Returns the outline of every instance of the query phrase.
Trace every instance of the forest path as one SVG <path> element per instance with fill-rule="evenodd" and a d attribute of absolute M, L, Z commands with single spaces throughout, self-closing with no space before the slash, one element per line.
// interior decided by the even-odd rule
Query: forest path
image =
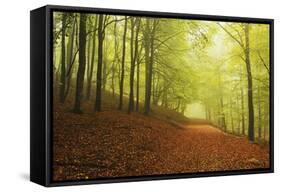
<path fill-rule="evenodd" d="M 200 172 L 205 171 L 232 170 L 268 167 L 268 150 L 262 147 L 257 144 L 250 143 L 246 137 L 233 135 L 225 132 L 211 125 L 207 124 L 192 124 L 192 119 L 189 124 L 180 126 L 185 128 L 180 136 L 176 136 L 174 139 L 177 146 L 174 155 L 181 154 L 182 159 L 184 157 L 183 163 L 184 163 L 183 169 L 185 169 L 188 163 L 192 171 Z"/>
<path fill-rule="evenodd" d="M 267 147 L 262 147 L 256 144 L 250 144 L 246 137 L 239 137 L 225 133 L 218 129 L 208 124 L 192 124 L 192 121 L 187 124 L 176 122 L 170 122 L 137 113 L 129 114 L 117 111 L 106 111 L 93 114 L 54 113 L 57 120 L 54 129 L 54 180 L 84 179 L 102 177 L 127 176 L 150 175 L 184 173 L 213 171 L 236 170 L 269 167 L 269 152 Z"/>

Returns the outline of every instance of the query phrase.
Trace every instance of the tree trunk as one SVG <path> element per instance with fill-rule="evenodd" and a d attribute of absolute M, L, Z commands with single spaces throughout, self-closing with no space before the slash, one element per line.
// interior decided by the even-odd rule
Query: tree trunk
<path fill-rule="evenodd" d="M 127 18 L 125 15 L 125 21 L 123 37 L 123 41 L 122 56 L 121 66 L 121 70 L 120 85 L 119 84 L 120 88 L 119 101 L 119 105 L 118 109 L 121 110 L 122 110 L 123 104 L 123 89 L 124 83 L 125 63 L 126 46 L 126 41 L 127 25 Z"/>
<path fill-rule="evenodd" d="M 239 93 L 237 93 L 236 98 L 237 113 L 237 120 L 238 124 L 237 122 L 238 127 L 236 128 L 238 128 L 237 133 L 238 131 L 238 135 L 242 134 L 241 133 L 240 126 L 240 116 L 239 118 L 240 113 L 239 98 Z"/>
<path fill-rule="evenodd" d="M 153 87 L 152 96 L 152 103 L 153 105 L 157 105 L 158 103 L 158 97 L 159 99 L 158 94 L 159 94 L 158 91 L 158 85 L 159 75 L 158 77 L 157 73 L 153 73 L 152 80 L 152 86 L 153 84 L 152 89 Z M 155 63 L 154 67 L 157 68 L 157 66 Z"/>
<path fill-rule="evenodd" d="M 248 86 L 248 107 L 249 113 L 248 126 L 248 137 L 251 142 L 254 142 L 254 108 L 253 103 L 252 78 L 251 70 L 250 55 L 250 51 L 249 32 L 249 24 L 245 24 L 244 30 L 245 34 L 245 51 L 244 49 L 245 55 L 245 60 L 247 72 Z"/>
<path fill-rule="evenodd" d="M 168 89 L 167 82 L 164 78 L 163 87 L 163 93 L 161 105 L 162 106 L 166 108 L 168 108 Z"/>
<path fill-rule="evenodd" d="M 111 69 L 113 70 L 111 70 L 112 74 L 111 78 L 111 82 L 112 96 L 114 100 L 115 97 L 115 82 L 114 84 L 115 80 L 115 61 L 113 61 Z"/>
<path fill-rule="evenodd" d="M 223 89 L 221 79 L 221 72 L 219 68 L 218 73 L 219 86 L 220 94 L 219 102 L 220 108 L 219 106 L 220 112 L 220 123 L 219 123 L 221 128 L 226 132 L 227 130 L 225 119 L 224 106 Z"/>
<path fill-rule="evenodd" d="M 101 111 L 101 95 L 102 89 L 101 91 L 102 85 L 102 71 L 103 53 L 103 40 L 104 36 L 103 31 L 103 14 L 100 14 L 99 16 L 98 33 L 98 62 L 97 69 L 96 92 L 95 109 L 97 112 Z"/>
<path fill-rule="evenodd" d="M 149 107 L 150 103 L 149 98 L 149 90 L 148 86 L 149 82 L 149 69 L 150 61 L 149 63 L 150 46 L 150 19 L 147 18 L 146 20 L 146 24 L 144 34 L 144 39 L 145 57 L 145 98 L 144 109 L 144 113 L 147 114 L 149 113 Z"/>
<path fill-rule="evenodd" d="M 135 65 L 134 48 L 134 34 L 135 22 L 133 18 L 131 18 L 131 31 L 130 48 L 131 58 L 130 75 L 130 87 L 129 100 L 128 109 L 128 113 L 132 112 L 134 107 L 134 69 Z"/>
<path fill-rule="evenodd" d="M 231 127 L 231 131 L 233 135 L 234 133 L 234 126 L 233 113 L 233 108 L 232 99 L 230 96 L 230 113 Z"/>
<path fill-rule="evenodd" d="M 131 60 L 130 77 L 130 89 L 129 102 L 128 111 L 129 113 L 133 111 L 134 109 L 134 77 L 136 61 L 138 57 L 138 37 L 140 25 L 140 19 L 136 19 L 135 22 L 132 18 L 131 23 Z M 135 39 L 134 36 L 134 29 L 136 25 Z"/>
<path fill-rule="evenodd" d="M 116 76 L 115 75 L 117 74 L 115 74 L 117 70 L 117 64 L 119 61 L 118 49 L 119 45 L 117 26 L 117 22 L 115 22 L 114 27 L 114 59 L 112 65 L 112 74 L 111 81 L 112 91 L 112 95 L 115 101 L 115 80 Z"/>
<path fill-rule="evenodd" d="M 102 74 L 103 72 L 102 77 L 102 89 L 103 93 L 104 93 L 106 89 L 107 79 L 107 61 L 108 63 L 107 58 L 108 58 L 107 55 L 108 57 L 107 52 L 107 46 L 108 46 L 106 41 L 105 40 L 103 47 L 103 65 Z"/>
<path fill-rule="evenodd" d="M 87 84 L 86 86 L 88 85 L 89 75 L 90 77 L 91 59 L 91 45 L 92 47 L 91 42 L 92 38 L 90 34 L 88 34 L 86 40 L 86 53 L 87 51 L 86 56 L 86 80 Z M 86 98 L 85 98 L 87 101 L 87 86 L 86 89 Z M 90 31 L 89 28 L 88 31 Z"/>
<path fill-rule="evenodd" d="M 84 75 L 85 73 L 86 56 L 85 51 L 86 53 L 86 18 L 87 20 L 86 14 L 82 14 L 81 12 L 80 16 L 79 27 L 79 65 L 77 74 L 76 89 L 75 100 L 74 107 L 73 111 L 78 113 L 82 112 L 80 107 L 83 94 Z"/>
<path fill-rule="evenodd" d="M 91 95 L 92 83 L 93 72 L 94 66 L 95 56 L 96 40 L 96 32 L 98 20 L 98 16 L 95 16 L 95 22 L 93 30 L 94 30 L 93 35 L 92 50 L 91 65 L 90 63 L 89 76 L 87 82 L 86 99 L 89 100 Z"/>
<path fill-rule="evenodd" d="M 62 15 L 62 32 L 61 49 L 61 66 L 60 83 L 60 93 L 59 91 L 60 99 L 60 103 L 64 103 L 65 95 L 65 83 L 66 77 L 65 54 L 65 45 L 66 27 L 66 22 L 67 16 L 64 12 Z"/>
<path fill-rule="evenodd" d="M 77 18 L 75 18 L 75 31 L 74 40 L 75 44 L 73 46 L 77 48 L 77 49 L 71 61 L 71 63 L 68 68 L 67 71 L 66 75 L 67 79 L 66 88 L 65 96 L 65 100 L 66 100 L 68 95 L 72 93 L 69 93 L 71 85 L 72 83 L 73 85 L 72 78 L 73 72 L 77 71 L 75 69 L 74 63 L 77 55 L 77 54 L 79 51 L 79 30 L 78 32 L 79 28 L 77 23 Z M 76 83 L 75 81 L 74 85 Z"/>
<path fill-rule="evenodd" d="M 64 96 L 64 102 L 66 99 L 69 91 L 71 80 L 72 74 L 71 72 L 73 56 L 74 43 L 76 31 L 76 21 L 75 18 L 72 27 L 72 29 L 68 43 L 67 48 L 67 63 L 66 82 L 66 86 Z"/>
<path fill-rule="evenodd" d="M 139 70 L 140 66 L 140 64 L 141 63 L 137 62 L 137 80 L 136 85 L 137 83 L 136 88 L 136 110 L 138 113 L 139 109 L 139 82 L 140 68 Z"/>
<path fill-rule="evenodd" d="M 225 119 L 224 106 L 223 102 L 223 98 L 221 95 L 220 102 L 220 108 L 221 122 L 221 126 L 224 130 L 226 133 L 227 129 Z"/>
<path fill-rule="evenodd" d="M 152 30 L 150 34 L 150 19 L 147 19 L 146 21 L 145 44 L 145 54 L 146 70 L 145 68 L 146 72 L 145 79 L 146 77 L 145 95 L 145 99 L 144 114 L 148 115 L 150 111 L 151 97 L 152 78 L 153 67 L 154 59 L 154 38 L 156 27 L 156 20 L 153 19 L 153 21 Z"/>
<path fill-rule="evenodd" d="M 242 129 L 242 135 L 245 135 L 245 118 L 244 114 L 245 116 L 244 111 L 244 92 L 242 82 L 242 77 L 240 77 L 240 81 L 241 87 L 240 86 L 241 100 L 241 113 Z"/>
<path fill-rule="evenodd" d="M 268 125 L 267 120 L 268 110 L 266 106 L 268 105 L 264 104 L 264 123 L 263 127 L 264 125 L 263 136 L 263 140 L 266 141 L 267 137 L 267 133 Z"/>
<path fill-rule="evenodd" d="M 262 113 L 261 115 L 261 97 L 260 93 L 261 95 L 260 90 L 260 86 L 258 86 L 258 138 L 260 143 L 261 139 L 261 125 L 262 127 L 261 117 Z"/>

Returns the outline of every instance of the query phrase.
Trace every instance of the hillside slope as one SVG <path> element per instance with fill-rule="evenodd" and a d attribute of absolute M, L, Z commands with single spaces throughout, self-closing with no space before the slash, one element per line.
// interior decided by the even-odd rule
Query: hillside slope
<path fill-rule="evenodd" d="M 172 111 L 165 111 L 164 116 L 159 113 L 154 117 L 155 112 L 150 116 L 146 116 L 141 113 L 133 113 L 129 115 L 124 111 L 113 110 L 109 104 L 104 105 L 104 112 L 93 113 L 89 103 L 84 106 L 85 113 L 81 114 L 75 114 L 70 111 L 70 105 L 66 104 L 63 108 L 60 104 L 56 104 L 54 110 L 54 147 L 53 175 L 55 181 L 83 179 L 90 179 L 104 177 L 113 177 L 170 174 L 209 171 L 235 170 L 239 169 L 262 168 L 269 167 L 269 155 L 268 150 L 255 144 L 250 144 L 246 138 L 229 135 L 209 125 L 203 124 L 192 124 L 192 120 Z M 172 116 L 173 122 L 170 121 Z"/>

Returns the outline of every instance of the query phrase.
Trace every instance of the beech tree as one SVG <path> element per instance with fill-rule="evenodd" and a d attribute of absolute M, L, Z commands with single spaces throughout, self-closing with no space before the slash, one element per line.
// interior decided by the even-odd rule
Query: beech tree
<path fill-rule="evenodd" d="M 248 86 L 248 116 L 249 114 L 248 121 L 248 127 L 249 125 L 248 132 L 248 136 L 250 141 L 253 142 L 255 138 L 254 137 L 254 114 L 253 97 L 253 93 L 252 88 L 253 88 L 251 67 L 250 52 L 249 28 L 249 24 L 240 24 L 240 28 L 242 28 L 244 34 L 242 37 L 241 31 L 241 29 L 239 33 L 239 29 L 234 29 L 235 28 L 236 27 L 232 25 L 228 25 L 232 28 L 233 28 L 235 32 L 236 33 L 238 37 L 237 37 L 225 27 L 223 25 L 219 24 L 224 31 L 235 41 L 238 43 L 242 50 L 244 54 L 245 55 L 241 57 L 244 61 L 246 65 L 247 76 Z"/>
<path fill-rule="evenodd" d="M 100 16 L 99 14 L 98 29 L 98 62 L 97 66 L 96 87 L 96 94 L 95 107 L 95 111 L 101 111 L 101 96 L 102 90 L 101 92 L 102 84 L 102 71 L 103 53 L 103 47 L 104 33 L 103 28 L 104 30 L 104 22 L 102 13 Z"/>
<path fill-rule="evenodd" d="M 79 64 L 77 74 L 76 88 L 75 101 L 73 111 L 77 113 L 81 113 L 82 112 L 81 107 L 81 102 L 83 94 L 82 92 L 84 83 L 84 79 L 86 60 L 86 24 L 87 16 L 88 15 L 80 13 L 79 30 Z"/>
<path fill-rule="evenodd" d="M 123 104 L 123 94 L 124 81 L 125 65 L 126 48 L 126 42 L 127 26 L 127 18 L 125 15 L 125 20 L 123 36 L 122 51 L 122 55 L 121 68 L 120 81 L 119 90 L 120 88 L 119 99 L 119 105 L 118 109 L 121 110 L 122 110 Z"/>
<path fill-rule="evenodd" d="M 167 119 L 174 114 L 180 114 L 189 118 L 195 117 L 204 119 L 224 132 L 248 137 L 250 142 L 268 143 L 270 134 L 270 93 L 270 51 L 269 26 L 265 24 L 196 21 L 165 18 L 157 18 L 100 14 L 56 13 L 54 17 L 53 30 L 53 40 L 54 102 L 58 102 L 60 106 L 67 111 L 71 107 L 75 113 L 87 112 L 87 113 L 119 110 L 118 114 L 126 112 L 133 117 L 137 113 L 148 116 L 168 112 Z M 88 106 L 90 102 L 93 111 L 88 111 L 88 107 L 82 110 L 82 105 Z"/>

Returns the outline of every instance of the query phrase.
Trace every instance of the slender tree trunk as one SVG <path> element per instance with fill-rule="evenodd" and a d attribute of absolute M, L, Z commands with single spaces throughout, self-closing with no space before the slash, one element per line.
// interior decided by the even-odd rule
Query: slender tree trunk
<path fill-rule="evenodd" d="M 249 24 L 245 24 L 244 30 L 245 34 L 245 60 L 247 72 L 248 86 L 248 107 L 249 113 L 248 126 L 248 137 L 251 142 L 254 142 L 254 112 L 253 99 L 253 95 L 252 86 L 253 88 L 252 81 L 251 67 L 250 56 L 250 51 L 249 32 Z"/>
<path fill-rule="evenodd" d="M 145 98 L 144 109 L 144 113 L 147 114 L 149 113 L 150 102 L 149 95 L 149 86 L 148 88 L 149 82 L 149 72 L 150 62 L 149 58 L 150 52 L 150 19 L 147 18 L 146 21 L 145 29 L 144 34 L 144 39 L 145 57 Z"/>
<path fill-rule="evenodd" d="M 241 114 L 242 128 L 242 135 L 245 135 L 245 121 L 244 106 L 244 92 L 242 83 L 242 77 L 240 77 L 241 79 L 240 81 L 241 83 L 240 91 L 241 95 Z"/>
<path fill-rule="evenodd" d="M 96 32 L 98 20 L 98 16 L 95 16 L 95 23 L 93 29 L 94 30 L 93 35 L 92 50 L 91 65 L 90 63 L 89 76 L 87 82 L 87 88 L 86 95 L 86 99 L 89 100 L 91 95 L 92 83 L 93 72 L 94 66 L 95 57 L 96 41 Z"/>
<path fill-rule="evenodd" d="M 63 13 L 62 16 L 62 32 L 61 49 L 61 67 L 60 84 L 60 103 L 64 103 L 65 95 L 65 85 L 66 75 L 65 52 L 65 45 L 66 27 L 66 21 L 67 17 L 65 13 Z"/>
<path fill-rule="evenodd" d="M 57 61 L 58 59 L 58 64 L 57 68 L 55 72 L 56 85 L 58 85 L 54 88 L 56 88 L 56 93 L 58 93 L 58 97 L 60 97 L 59 93 L 60 89 L 60 78 L 61 62 L 61 52 L 60 50 L 56 56 L 58 58 Z M 61 46 L 62 45 L 58 45 L 57 49 L 59 49 Z"/>
<path fill-rule="evenodd" d="M 82 14 L 81 12 L 80 16 L 79 27 L 79 65 L 77 75 L 76 90 L 74 107 L 73 111 L 78 113 L 82 112 L 81 109 L 81 102 L 83 94 L 83 89 L 84 79 L 86 60 L 86 18 L 87 20 L 86 14 Z"/>
<path fill-rule="evenodd" d="M 238 130 L 237 131 L 239 136 L 241 134 L 240 125 L 240 119 L 241 121 L 240 117 L 240 113 L 239 98 L 239 93 L 237 93 L 236 97 L 237 111 L 237 123 L 238 121 L 237 126 Z"/>
<path fill-rule="evenodd" d="M 159 87 L 159 76 L 156 72 L 153 78 L 154 78 L 154 96 L 153 103 L 154 105 L 158 105 L 159 98 L 161 93 L 160 94 Z"/>
<path fill-rule="evenodd" d="M 231 96 L 230 99 L 230 113 L 231 127 L 232 135 L 234 132 L 234 126 L 233 113 L 233 106 Z"/>
<path fill-rule="evenodd" d="M 73 57 L 74 42 L 75 38 L 76 28 L 76 20 L 74 19 L 70 36 L 67 47 L 67 66 L 66 81 L 66 85 L 64 97 L 64 102 L 66 99 L 69 91 L 72 74 L 71 72 L 67 72 L 71 70 Z"/>
<path fill-rule="evenodd" d="M 111 69 L 112 69 L 111 72 L 112 72 L 111 81 L 112 96 L 114 99 L 115 97 L 115 82 L 114 84 L 115 78 L 115 62 L 113 61 Z"/>
<path fill-rule="evenodd" d="M 142 43 L 137 55 L 138 55 L 136 59 L 137 70 L 136 91 L 136 110 L 138 113 L 139 109 L 139 104 L 140 96 L 139 98 L 140 90 L 140 68 L 141 60 L 140 55 L 142 54 L 143 44 L 144 43 Z M 140 19 L 139 23 L 140 21 L 139 26 L 141 26 L 141 20 Z"/>
<path fill-rule="evenodd" d="M 138 61 L 137 66 L 137 78 L 136 93 L 136 110 L 138 113 L 139 109 L 139 83 L 140 85 L 139 81 L 140 69 L 139 70 L 140 66 L 140 64 Z"/>
<path fill-rule="evenodd" d="M 121 68 L 120 85 L 119 103 L 119 105 L 118 109 L 121 110 L 122 110 L 123 104 L 123 89 L 124 83 L 125 63 L 126 46 L 126 41 L 127 25 L 127 18 L 125 15 L 125 21 L 123 37 L 123 42 L 122 55 Z"/>
<path fill-rule="evenodd" d="M 131 61 L 130 78 L 130 89 L 129 102 L 128 111 L 129 113 L 133 111 L 134 109 L 134 77 L 136 61 L 138 57 L 138 37 L 140 25 L 140 19 L 136 19 L 135 22 L 132 18 L 131 23 Z M 134 36 L 134 29 L 136 26 L 135 37 Z"/>
<path fill-rule="evenodd" d="M 261 125 L 262 127 L 261 117 L 262 113 L 261 115 L 261 97 L 260 93 L 261 95 L 260 90 L 260 86 L 258 86 L 258 138 L 260 143 L 261 141 Z"/>
<path fill-rule="evenodd" d="M 112 92 L 112 96 L 114 99 L 115 101 L 115 76 L 116 68 L 116 64 L 118 61 L 118 43 L 117 22 L 115 22 L 114 27 L 114 59 L 112 63 L 112 73 L 111 80 Z"/>
<path fill-rule="evenodd" d="M 208 120 L 209 120 L 208 108 L 206 104 L 204 105 L 205 107 L 205 119 Z"/>
<path fill-rule="evenodd" d="M 208 107 L 208 120 L 211 121 L 212 121 L 212 116 L 210 107 Z"/>
<path fill-rule="evenodd" d="M 149 34 L 150 23 L 149 19 L 147 19 L 146 28 L 146 37 L 147 35 L 145 42 L 146 40 L 146 53 L 146 80 L 145 99 L 144 114 L 148 115 L 150 113 L 151 95 L 153 69 L 154 57 L 154 37 L 156 29 L 156 20 L 153 19 L 152 28 L 151 34 L 150 32 Z"/>
<path fill-rule="evenodd" d="M 168 89 L 167 82 L 164 78 L 163 86 L 164 88 L 163 89 L 163 93 L 161 106 L 166 107 L 164 108 L 168 108 Z"/>
<path fill-rule="evenodd" d="M 86 58 L 86 77 L 87 77 L 86 81 L 88 82 L 90 74 L 91 62 L 91 42 L 92 38 L 90 34 L 88 36 L 87 34 L 86 43 L 86 53 L 87 51 Z M 86 98 L 85 98 L 87 101 L 87 86 L 86 89 Z M 88 31 L 90 31 L 89 29 Z"/>
<path fill-rule="evenodd" d="M 221 79 L 221 73 L 219 68 L 218 73 L 218 77 L 219 81 L 218 84 L 219 82 L 220 96 L 219 100 L 220 108 L 219 106 L 220 110 L 220 125 L 222 129 L 223 127 L 223 129 L 226 133 L 227 129 L 225 119 L 224 106 L 223 89 Z"/>
<path fill-rule="evenodd" d="M 131 20 L 131 31 L 130 48 L 131 58 L 130 75 L 130 87 L 129 100 L 128 109 L 128 113 L 132 112 L 134 108 L 134 72 L 135 64 L 134 47 L 134 35 L 135 21 L 132 17 Z"/>
<path fill-rule="evenodd" d="M 102 89 L 103 93 L 104 93 L 106 89 L 107 79 L 107 43 L 105 40 L 103 47 L 103 65 L 102 74 L 103 72 L 102 77 Z"/>
<path fill-rule="evenodd" d="M 101 91 L 102 85 L 102 71 L 103 53 L 103 40 L 104 36 L 103 31 L 103 14 L 101 14 L 99 15 L 98 28 L 98 60 L 97 69 L 97 73 L 96 94 L 95 107 L 95 111 L 99 112 L 100 110 L 101 112 L 101 102 L 102 98 L 101 95 L 102 89 Z"/>
<path fill-rule="evenodd" d="M 221 114 L 221 125 L 225 132 L 227 131 L 227 129 L 225 119 L 224 106 L 223 101 L 223 97 L 220 98 L 220 104 L 221 112 L 220 116 Z"/>
<path fill-rule="evenodd" d="M 66 100 L 68 95 L 69 95 L 70 88 L 72 83 L 73 83 L 72 80 L 73 73 L 75 70 L 74 71 L 74 67 L 75 69 L 74 64 L 79 47 L 78 43 L 79 37 L 79 33 L 77 23 L 77 18 L 75 18 L 74 25 L 75 23 L 74 31 L 73 48 L 77 47 L 77 52 L 73 55 L 69 64 L 68 67 L 66 75 L 67 79 L 65 95 L 65 100 Z"/>
<path fill-rule="evenodd" d="M 152 86 L 153 84 L 152 89 L 153 87 L 152 94 L 152 103 L 153 105 L 157 105 L 158 101 L 158 77 L 157 73 L 153 73 L 152 80 Z M 157 66 L 155 63 L 154 67 L 157 68 Z"/>
<path fill-rule="evenodd" d="M 263 140 L 266 141 L 267 135 L 268 124 L 266 119 L 268 114 L 267 111 L 268 113 L 267 108 L 265 103 L 264 106 L 264 123 L 263 127 L 264 125 L 263 136 Z"/>

